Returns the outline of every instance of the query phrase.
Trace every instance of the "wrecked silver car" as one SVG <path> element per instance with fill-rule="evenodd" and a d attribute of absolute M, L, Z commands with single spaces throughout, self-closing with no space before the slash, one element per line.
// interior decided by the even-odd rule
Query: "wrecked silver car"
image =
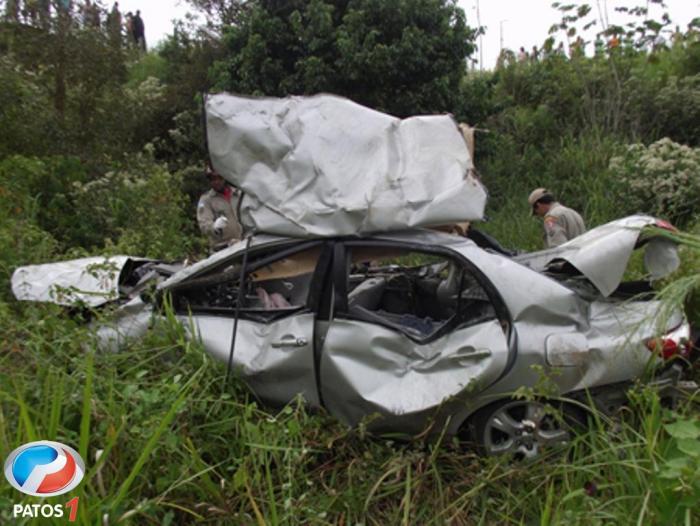
<path fill-rule="evenodd" d="M 555 419 L 545 405 L 550 400 L 574 418 L 582 405 L 592 404 L 609 413 L 624 403 L 627 386 L 655 370 L 652 382 L 666 394 L 678 386 L 692 350 L 690 326 L 681 311 L 665 311 L 648 283 L 669 274 L 679 266 L 675 244 L 648 227 L 669 228 L 648 216 L 633 216 L 600 226 L 556 248 L 515 256 L 472 228 L 470 239 L 425 228 L 482 219 L 487 194 L 474 172 L 471 156 L 453 118 L 442 115 L 400 120 L 333 96 L 255 99 L 222 94 L 206 98 L 208 145 L 215 170 L 244 192 L 239 213 L 248 237 L 204 260 L 179 270 L 142 262 L 126 267 L 127 257 L 118 260 L 119 277 L 81 281 L 93 261 L 19 268 L 11 280 L 18 299 L 54 300 L 67 290 L 84 299 L 91 289 L 119 305 L 113 323 L 95 327 L 102 346 L 113 349 L 146 331 L 149 320 L 171 305 L 178 319 L 211 355 L 227 364 L 265 404 L 284 405 L 300 396 L 310 407 L 324 409 L 352 427 L 361 423 L 377 433 L 457 435 L 480 445 L 488 453 L 538 454 L 540 447 L 569 440 L 568 420 Z M 627 265 L 636 249 L 643 250 L 648 276 L 644 282 L 624 283 Z M 147 283 L 159 283 L 155 294 L 140 294 Z M 513 397 L 525 388 L 540 397 Z"/>
<path fill-rule="evenodd" d="M 659 371 L 653 382 L 664 390 L 678 384 L 691 351 L 691 329 L 681 312 L 664 313 L 648 282 L 622 283 L 625 267 L 635 249 L 644 250 L 650 276 L 659 277 L 677 268 L 676 245 L 645 230 L 660 223 L 647 216 L 633 216 L 598 227 L 556 249 L 510 257 L 468 239 L 427 229 L 338 238 L 294 239 L 263 235 L 241 242 L 200 262 L 173 273 L 175 268 L 141 260 L 116 259 L 117 276 L 87 283 L 86 272 L 95 272 L 95 260 L 17 268 L 13 276 L 13 289 L 19 299 L 47 300 L 45 282 L 62 277 L 60 289 L 77 291 L 64 269 L 71 268 L 83 279 L 81 293 L 90 298 L 90 286 L 103 293 L 119 282 L 121 302 L 114 324 L 97 327 L 98 337 L 108 349 L 146 330 L 153 306 L 131 292 L 158 275 L 155 316 L 167 296 L 183 326 L 192 327 L 208 353 L 228 364 L 263 402 L 279 407 L 301 396 L 310 407 L 324 408 L 350 426 L 365 422 L 370 431 L 418 435 L 428 430 L 463 436 L 481 445 L 489 453 L 511 452 L 535 456 L 541 446 L 569 440 L 567 425 L 546 412 L 544 402 L 512 398 L 517 389 L 538 386 L 546 378 L 553 398 L 569 400 L 569 410 L 591 402 L 607 413 L 624 404 L 626 388 L 654 367 Z"/>
<path fill-rule="evenodd" d="M 286 404 L 300 394 L 311 407 L 323 407 L 352 427 L 365 420 L 370 430 L 415 435 L 431 429 L 469 437 L 490 453 L 515 452 L 533 456 L 541 445 L 568 440 L 569 432 L 546 412 L 542 402 L 512 399 L 514 391 L 548 379 L 556 396 L 586 403 L 590 399 L 607 413 L 623 403 L 626 388 L 654 364 L 665 370 L 654 382 L 669 387 L 679 380 L 683 368 L 673 366 L 691 355 L 690 328 L 680 311 L 665 316 L 648 283 L 621 284 L 626 264 L 635 248 L 645 249 L 655 271 L 674 269 L 677 262 L 675 246 L 657 237 L 646 238 L 644 227 L 656 225 L 654 218 L 637 216 L 610 223 L 554 250 L 509 258 L 464 238 L 427 230 L 408 231 L 347 238 L 299 240 L 263 236 L 241 243 L 172 276 L 159 287 L 162 294 L 168 294 L 182 323 L 192 324 L 207 351 L 236 370 L 259 398 L 270 405 Z M 618 247 L 608 260 L 603 256 L 611 246 Z"/>

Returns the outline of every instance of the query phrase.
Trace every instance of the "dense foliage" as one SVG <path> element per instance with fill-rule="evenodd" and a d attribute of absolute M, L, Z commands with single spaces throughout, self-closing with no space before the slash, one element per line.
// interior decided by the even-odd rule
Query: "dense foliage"
<path fill-rule="evenodd" d="M 181 22 L 160 46 L 146 54 L 130 43 L 100 2 L 0 1 L 4 17 L 0 25 L 0 418 L 0 458 L 23 441 L 45 438 L 77 444 L 90 470 L 81 491 L 81 523 L 183 524 L 195 521 L 252 524 L 521 524 L 539 520 L 543 524 L 691 524 L 699 519 L 700 424 L 696 400 L 672 412 L 661 408 L 656 393 L 635 386 L 630 409 L 614 424 L 601 417 L 592 431 L 577 439 L 567 456 L 553 455 L 527 464 L 480 458 L 450 442 L 433 445 L 370 440 L 361 429 L 350 432 L 324 414 L 309 414 L 294 404 L 275 414 L 259 408 L 238 382 L 222 390 L 223 374 L 171 319 L 160 324 L 148 338 L 116 356 L 91 353 L 90 336 L 78 319 L 50 306 L 21 304 L 13 300 L 8 279 L 16 266 L 101 253 L 123 253 L 169 259 L 202 258 L 205 246 L 194 223 L 194 204 L 207 183 L 201 175 L 206 154 L 201 119 L 201 93 L 222 88 L 248 94 L 279 95 L 333 92 L 399 116 L 447 111 L 477 127 L 476 164 L 490 193 L 485 228 L 509 246 L 528 250 L 541 247 L 541 224 L 530 216 L 526 198 L 532 188 L 545 185 L 593 226 L 635 211 L 668 218 L 692 233 L 681 234 L 683 265 L 666 290 L 669 301 L 682 302 L 689 291 L 700 288 L 700 215 L 700 39 L 697 22 L 672 33 L 670 20 L 654 21 L 642 7 L 628 11 L 629 25 L 600 27 L 595 52 L 583 53 L 575 40 L 598 13 L 583 3 L 558 5 L 563 21 L 543 38 L 542 55 L 523 61 L 506 52 L 495 71 L 467 71 L 477 31 L 453 1 L 305 0 L 189 0 L 190 4 L 212 15 L 204 29 Z M 6 523 L 17 495 L 7 486 L 0 487 L 0 523 Z M 700 323 L 700 297 L 690 297 L 689 316 Z M 571 43 L 569 55 L 554 52 L 558 40 Z M 614 36 L 620 45 L 605 45 Z"/>
<path fill-rule="evenodd" d="M 622 209 L 632 213 L 638 210 L 646 210 L 657 216 L 669 217 L 675 224 L 682 225 L 695 219 L 695 215 L 700 199 L 700 149 L 682 145 L 665 138 L 646 147 L 642 144 L 632 144 L 620 155 L 613 157 L 610 162 L 610 171 L 618 176 L 620 181 L 619 201 Z"/>
<path fill-rule="evenodd" d="M 466 58 L 473 52 L 475 31 L 467 26 L 463 12 L 452 3 L 445 0 L 386 2 L 379 0 L 349 0 L 334 2 L 320 0 L 285 2 L 268 0 L 254 3 L 242 16 L 239 25 L 228 28 L 225 35 L 226 59 L 216 63 L 216 87 L 234 92 L 281 96 L 329 92 L 350 97 L 360 103 L 401 116 L 450 111 L 458 100 L 458 88 Z"/>

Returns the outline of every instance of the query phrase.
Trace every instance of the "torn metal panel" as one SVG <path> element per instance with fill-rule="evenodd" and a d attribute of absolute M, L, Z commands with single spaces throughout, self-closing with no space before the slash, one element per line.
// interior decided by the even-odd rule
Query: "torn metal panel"
<path fill-rule="evenodd" d="M 97 342 L 97 346 L 101 351 L 116 352 L 121 350 L 128 344 L 140 340 L 147 332 L 151 325 L 153 314 L 152 305 L 143 302 L 142 298 L 137 296 L 133 299 L 110 314 L 109 318 L 92 324 Z"/>
<path fill-rule="evenodd" d="M 677 270 L 680 266 L 680 258 L 678 252 L 678 245 L 673 241 L 666 238 L 657 237 L 649 241 L 644 249 L 644 264 L 650 275 L 650 279 L 657 280 L 664 278 Z"/>
<path fill-rule="evenodd" d="M 591 281 L 603 296 L 607 297 L 620 285 L 631 256 L 636 247 L 644 227 L 656 225 L 657 219 L 648 216 L 636 215 L 607 223 L 591 230 L 555 248 L 518 256 L 513 259 L 538 272 L 546 270 L 551 263 L 561 260 L 568 262 Z M 659 241 L 648 246 L 649 255 L 644 261 L 654 266 L 652 276 L 656 279 L 665 272 L 671 272 L 678 267 L 678 258 L 675 245 L 671 242 L 663 242 Z"/>
<path fill-rule="evenodd" d="M 61 305 L 71 306 L 83 304 L 94 308 L 119 298 L 119 287 L 123 269 L 132 261 L 149 261 L 143 258 L 134 258 L 127 256 L 112 256 L 110 257 L 91 257 L 61 262 L 38 265 L 30 265 L 17 268 L 12 276 L 11 282 L 14 295 L 18 300 L 51 302 Z"/>
<path fill-rule="evenodd" d="M 413 117 L 403 120 L 369 109 L 346 99 L 329 95 L 284 98 L 251 98 L 219 94 L 208 97 L 206 103 L 208 142 L 212 163 L 219 173 L 246 193 L 241 210 L 241 219 L 245 226 L 256 231 L 295 237 L 345 235 L 451 223 L 482 219 L 487 192 L 474 175 L 472 159 L 455 121 L 449 115 Z"/>

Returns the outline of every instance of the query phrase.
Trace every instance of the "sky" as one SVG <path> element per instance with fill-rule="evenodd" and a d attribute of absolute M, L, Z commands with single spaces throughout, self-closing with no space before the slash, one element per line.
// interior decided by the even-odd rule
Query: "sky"
<path fill-rule="evenodd" d="M 135 14 L 136 10 L 141 10 L 141 17 L 144 22 L 146 41 L 149 48 L 153 46 L 173 32 L 173 19 L 184 19 L 187 12 L 194 10 L 183 0 L 119 0 L 119 10 L 124 14 L 130 11 Z M 101 5 L 108 10 L 112 9 L 113 1 L 107 0 L 102 0 Z"/>
<path fill-rule="evenodd" d="M 477 60 L 475 68 L 490 69 L 494 66 L 502 45 L 507 48 L 517 50 L 522 46 L 529 50 L 536 44 L 539 48 L 548 35 L 549 28 L 560 20 L 560 13 L 550 6 L 553 0 L 458 0 L 458 5 L 464 9 L 469 25 L 474 27 L 480 24 L 485 27 L 485 33 L 479 40 L 480 48 L 473 57 Z M 123 13 L 140 9 L 146 32 L 146 39 L 149 46 L 154 45 L 172 31 L 172 19 L 183 19 L 186 13 L 191 10 L 184 0 L 120 0 L 119 5 Z M 672 21 L 684 28 L 694 16 L 700 16 L 700 0 L 665 0 Z M 623 23 L 627 20 L 613 10 L 616 6 L 624 6 L 629 7 L 646 4 L 645 0 L 587 0 L 596 12 L 597 3 L 604 9 L 606 5 L 610 23 Z M 659 19 L 663 9 L 651 4 L 651 16 Z M 565 0 L 561 3 L 584 3 L 579 0 Z M 592 37 L 597 29 L 593 28 L 590 33 Z M 112 6 L 105 0 L 102 5 Z M 477 4 L 479 13 L 479 20 L 477 20 Z"/>
<path fill-rule="evenodd" d="M 516 51 L 522 46 L 529 51 L 535 45 L 539 48 L 548 35 L 549 28 L 561 20 L 560 12 L 551 7 L 554 0 L 458 0 L 458 4 L 466 13 L 468 26 L 477 27 L 477 4 L 479 9 L 480 24 L 486 28 L 485 33 L 478 42 L 480 46 L 474 57 L 477 61 L 483 57 L 482 69 L 493 69 L 500 51 L 502 41 L 503 47 Z M 615 11 L 615 7 L 632 7 L 646 4 L 646 0 L 590 0 L 586 2 L 578 0 L 562 0 L 562 4 L 579 4 L 588 3 L 593 9 L 592 14 L 597 14 L 598 3 L 603 11 L 607 11 L 609 23 L 624 25 L 629 19 Z M 683 30 L 694 17 L 700 16 L 700 0 L 665 0 L 668 12 L 674 24 L 679 24 Z M 659 20 L 664 9 L 650 3 L 650 17 Z M 595 25 L 584 39 L 593 40 L 599 28 Z M 564 37 L 560 33 L 559 40 Z"/>

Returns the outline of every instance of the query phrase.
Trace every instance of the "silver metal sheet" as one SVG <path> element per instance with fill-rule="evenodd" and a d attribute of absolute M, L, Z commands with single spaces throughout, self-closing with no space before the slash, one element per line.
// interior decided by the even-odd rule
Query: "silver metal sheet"
<path fill-rule="evenodd" d="M 670 239 L 662 238 L 656 238 L 649 241 L 649 243 L 645 246 L 644 259 L 645 268 L 649 271 L 652 280 L 656 280 L 664 278 L 677 270 L 680 266 L 680 259 L 677 244 Z"/>
<path fill-rule="evenodd" d="M 636 215 L 610 222 L 593 229 L 555 248 L 518 256 L 513 259 L 539 272 L 556 260 L 564 260 L 570 263 L 592 282 L 602 295 L 607 297 L 619 286 L 643 228 L 655 224 L 657 220 L 650 216 Z M 650 247 L 651 254 L 646 261 L 655 264 L 652 272 L 657 280 L 660 273 L 677 269 L 678 261 L 675 245 L 669 242 L 656 244 Z"/>
<path fill-rule="evenodd" d="M 430 343 L 418 344 L 396 331 L 374 324 L 352 320 L 333 320 L 326 336 L 321 363 L 321 385 L 324 402 L 331 413 L 353 426 L 366 416 L 376 413 L 385 416 L 404 416 L 401 430 L 423 426 L 426 421 L 411 422 L 411 416 L 424 415 L 426 410 L 435 408 L 451 397 L 470 390 L 476 395 L 497 379 L 504 369 L 508 359 L 508 347 L 501 325 L 495 320 L 455 331 Z"/>
<path fill-rule="evenodd" d="M 278 98 L 249 98 L 220 93 L 207 98 L 206 107 L 209 150 L 214 167 L 228 180 L 246 192 L 240 215 L 245 226 L 256 231 L 295 237 L 345 235 L 451 223 L 482 219 L 487 192 L 474 175 L 472 159 L 455 121 L 449 115 L 413 117 L 403 120 L 369 109 L 346 99 L 330 95 Z"/>
<path fill-rule="evenodd" d="M 68 306 L 79 304 L 95 307 L 117 299 L 119 295 L 118 285 L 121 271 L 130 260 L 140 261 L 144 259 L 125 256 L 113 256 L 109 257 L 91 257 L 61 262 L 20 267 L 15 270 L 11 278 L 12 290 L 18 300 L 50 302 Z"/>
<path fill-rule="evenodd" d="M 150 327 L 153 314 L 152 306 L 143 302 L 141 298 L 137 296 L 114 312 L 109 314 L 108 319 L 93 324 L 92 328 L 97 340 L 97 346 L 101 351 L 117 352 L 122 350 L 126 345 L 137 341 L 143 337 Z"/>
<path fill-rule="evenodd" d="M 313 349 L 314 314 L 306 313 L 296 315 L 266 324 L 239 319 L 233 361 L 233 367 L 250 387 L 255 394 L 268 404 L 277 405 L 287 404 L 300 394 L 308 404 L 315 407 L 319 406 L 314 370 Z M 200 338 L 205 349 L 213 356 L 224 363 L 228 363 L 234 320 L 230 317 L 196 314 L 192 318 L 197 338 Z M 286 346 L 277 344 L 292 339 L 306 343 L 298 346 L 294 345 Z M 184 326 L 189 326 L 189 318 L 179 317 Z"/>

